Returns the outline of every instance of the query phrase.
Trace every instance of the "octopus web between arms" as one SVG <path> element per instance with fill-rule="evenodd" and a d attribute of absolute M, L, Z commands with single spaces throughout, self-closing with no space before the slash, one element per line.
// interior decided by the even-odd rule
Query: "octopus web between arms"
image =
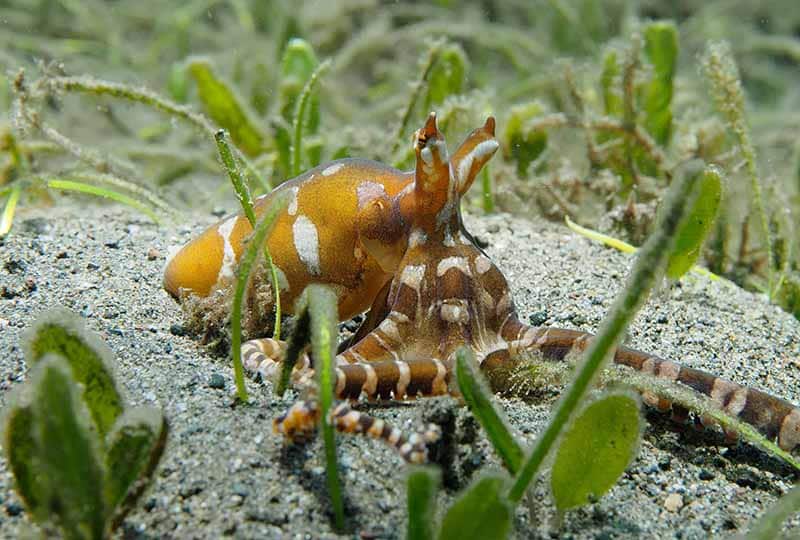
<path fill-rule="evenodd" d="M 484 372 L 495 381 L 524 356 L 534 354 L 546 360 L 561 361 L 570 353 L 584 351 L 592 335 L 578 331 L 529 326 L 520 322 L 506 279 L 463 227 L 460 211 L 459 175 L 449 162 L 445 142 L 432 113 L 415 138 L 416 165 L 410 230 L 407 247 L 395 274 L 375 298 L 371 310 L 347 348 L 336 357 L 335 394 L 340 400 L 371 399 L 405 399 L 446 394 L 457 391 L 454 383 L 455 351 L 464 345 L 471 349 Z M 787 401 L 692 368 L 621 346 L 615 353 L 614 362 L 655 377 L 681 383 L 706 396 L 728 414 L 751 425 L 786 451 L 800 445 L 800 410 Z M 435 427 L 408 437 L 369 415 L 350 409 L 345 400 L 331 412 L 334 426 L 343 432 L 362 433 L 384 440 L 398 449 L 405 460 L 419 462 L 426 460 L 426 444 L 438 437 Z M 315 429 L 319 413 L 315 400 L 299 401 L 275 421 L 275 428 L 293 441 L 306 440 Z M 268 378 L 274 375 L 286 345 L 270 338 L 245 342 L 242 351 L 246 368 Z M 482 166 L 499 147 L 494 139 L 494 121 L 490 118 L 484 129 L 491 129 L 492 138 L 475 147 L 465 161 L 467 167 Z M 645 393 L 644 402 L 663 411 L 672 410 L 674 417 L 686 418 L 688 412 L 664 399 Z M 314 366 L 306 354 L 296 365 L 293 378 L 297 384 L 308 384 Z M 701 415 L 700 422 L 707 427 L 715 420 Z"/>

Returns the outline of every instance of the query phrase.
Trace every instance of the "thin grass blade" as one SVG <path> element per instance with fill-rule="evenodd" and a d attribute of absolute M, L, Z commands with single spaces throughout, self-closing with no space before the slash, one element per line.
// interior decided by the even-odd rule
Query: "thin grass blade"
<path fill-rule="evenodd" d="M 587 238 L 618 250 L 624 253 L 636 253 L 638 248 L 621 240 L 581 226 L 575 223 L 567 216 L 565 216 L 565 223 L 571 230 Z M 736 286 L 718 275 L 705 268 L 695 265 L 690 269 L 694 273 L 705 276 L 712 280 L 718 280 L 724 283 L 728 283 L 732 286 Z"/>
<path fill-rule="evenodd" d="M 47 186 L 52 189 L 77 192 L 105 198 L 128 206 L 144 214 L 156 224 L 160 224 L 161 222 L 157 215 L 147 206 L 141 202 L 127 195 L 109 189 L 94 185 L 76 181 L 52 179 L 47 181 Z"/>
<path fill-rule="evenodd" d="M 285 392 L 289 387 L 292 371 L 298 359 L 310 340 L 310 315 L 306 306 L 302 305 L 296 307 L 296 319 L 293 331 L 289 336 L 286 353 L 281 365 L 281 372 L 275 392 L 278 396 L 282 397 Z"/>
<path fill-rule="evenodd" d="M 11 189 L 2 214 L 0 218 L 0 238 L 8 234 L 12 226 L 16 208 L 22 192 L 22 186 L 18 184 Z"/>
<path fill-rule="evenodd" d="M 214 135 L 217 144 L 220 157 L 227 172 L 246 217 L 254 229 L 256 225 L 256 216 L 252 199 L 249 189 L 242 176 L 241 171 L 226 140 L 226 134 L 225 130 L 220 130 Z M 265 259 L 270 270 L 271 284 L 273 292 L 275 315 L 274 331 L 273 338 L 280 341 L 281 310 L 280 291 L 277 271 L 266 241 L 263 246 Z"/>
<path fill-rule="evenodd" d="M 474 367 L 475 359 L 471 351 L 465 348 L 460 348 L 456 355 L 456 377 L 459 389 L 468 407 L 485 431 L 489 440 L 505 466 L 511 474 L 517 474 L 524 458 L 524 453 L 522 448 L 513 437 L 507 423 L 492 402 L 489 391 Z"/>
<path fill-rule="evenodd" d="M 236 386 L 239 400 L 246 403 L 249 398 L 245 384 L 241 353 L 242 337 L 242 327 L 241 323 L 244 298 L 252 268 L 260 249 L 264 244 L 278 214 L 288 203 L 288 193 L 276 195 L 257 224 L 239 263 L 237 281 L 231 313 L 231 330 L 232 334 L 231 343 Z"/>
<path fill-rule="evenodd" d="M 333 506 L 336 528 L 341 531 L 344 527 L 344 506 L 337 461 L 335 441 L 335 431 L 329 417 L 334 401 L 334 366 L 336 346 L 338 314 L 337 297 L 331 288 L 323 285 L 311 284 L 306 289 L 308 310 L 311 316 L 311 334 L 312 350 L 318 375 L 321 416 L 321 425 L 325 449 L 327 481 L 329 495 Z"/>
<path fill-rule="evenodd" d="M 242 177 L 241 172 L 236 162 L 230 147 L 226 140 L 226 131 L 223 128 L 215 133 L 215 140 L 221 160 L 232 184 L 238 200 L 251 226 L 255 226 L 256 221 L 251 194 L 247 185 Z"/>
<path fill-rule="evenodd" d="M 489 164 L 487 163 L 481 172 L 482 196 L 483 209 L 486 214 L 495 212 L 495 203 L 493 187 Z"/>
<path fill-rule="evenodd" d="M 293 141 L 291 150 L 292 154 L 292 165 L 291 174 L 293 177 L 299 175 L 302 171 L 303 141 L 303 135 L 307 121 L 306 118 L 306 111 L 309 106 L 315 88 L 322 74 L 330 68 L 331 64 L 330 60 L 327 60 L 318 66 L 306 83 L 298 99 L 293 122 Z"/>

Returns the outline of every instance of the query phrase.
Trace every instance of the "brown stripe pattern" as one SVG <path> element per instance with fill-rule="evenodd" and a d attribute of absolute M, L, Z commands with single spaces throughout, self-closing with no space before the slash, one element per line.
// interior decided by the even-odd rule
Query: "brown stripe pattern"
<path fill-rule="evenodd" d="M 336 397 L 342 399 L 405 399 L 420 396 L 432 396 L 446 394 L 448 390 L 449 374 L 447 368 L 441 361 L 434 359 L 399 361 L 384 361 L 365 363 L 356 363 L 338 366 L 335 371 L 336 375 L 335 390 Z"/>
<path fill-rule="evenodd" d="M 338 355 L 335 371 L 335 396 L 340 399 L 396 399 L 400 400 L 424 396 L 433 396 L 447 394 L 450 375 L 444 363 L 436 359 L 368 361 L 359 353 L 347 350 L 347 354 Z M 248 341 L 242 348 L 243 362 L 246 369 L 252 373 L 261 376 L 263 380 L 274 380 L 280 371 L 280 359 L 273 359 L 266 350 L 282 350 L 286 344 L 270 339 Z M 309 355 L 303 354 L 293 370 L 292 382 L 297 388 L 310 386 L 315 372 L 311 369 Z"/>
<path fill-rule="evenodd" d="M 296 402 L 284 413 L 273 420 L 273 431 L 283 435 L 289 441 L 293 443 L 304 443 L 310 441 L 316 432 L 320 411 L 318 403 L 312 400 L 308 401 L 301 400 Z"/>
<path fill-rule="evenodd" d="M 800 410 L 789 402 L 756 389 L 748 388 L 698 369 L 687 367 L 628 347 L 620 347 L 615 353 L 614 362 L 629 367 L 645 374 L 685 385 L 710 398 L 725 413 L 753 426 L 769 440 L 776 441 L 782 450 L 791 451 L 800 444 Z M 539 330 L 538 338 L 530 345 L 547 359 L 560 361 L 573 351 L 584 351 L 592 335 L 572 330 L 548 328 Z M 646 392 L 642 394 L 645 403 L 661 411 L 673 410 L 677 418 L 685 417 L 686 411 L 667 400 Z M 701 416 L 700 421 L 704 427 L 716 426 L 717 422 L 709 416 Z M 731 438 L 735 438 L 736 433 L 726 433 Z"/>
<path fill-rule="evenodd" d="M 411 433 L 407 438 L 399 429 L 392 427 L 384 421 L 352 409 L 346 402 L 340 402 L 331 412 L 331 422 L 338 431 L 345 433 L 364 434 L 377 440 L 381 440 L 396 449 L 404 460 L 409 463 L 420 464 L 427 462 L 427 446 L 439 440 L 441 436 L 441 432 L 438 426 L 430 423 L 424 431 Z"/>
<path fill-rule="evenodd" d="M 255 376 L 259 376 L 264 381 L 275 381 L 281 370 L 281 363 L 287 347 L 287 342 L 267 338 L 246 341 L 242 346 L 241 353 L 244 369 Z M 302 387 L 307 385 L 313 376 L 310 359 L 307 354 L 302 354 L 293 369 L 292 381 L 295 386 Z"/>
<path fill-rule="evenodd" d="M 391 426 L 383 420 L 352 409 L 346 402 L 340 402 L 331 410 L 329 420 L 338 432 L 353 434 L 362 434 L 384 442 L 396 449 L 402 458 L 409 463 L 418 464 L 427 463 L 427 447 L 441 438 L 441 432 L 437 425 L 430 424 L 422 432 L 414 432 L 407 436 L 398 429 Z M 320 413 L 318 401 L 298 401 L 285 413 L 274 420 L 272 429 L 277 433 L 283 434 L 290 443 L 304 443 L 310 440 L 316 432 Z"/>

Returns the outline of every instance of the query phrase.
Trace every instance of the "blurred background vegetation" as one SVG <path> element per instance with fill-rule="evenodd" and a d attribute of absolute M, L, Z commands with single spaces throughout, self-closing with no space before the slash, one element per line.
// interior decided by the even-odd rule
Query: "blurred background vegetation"
<path fill-rule="evenodd" d="M 338 157 L 359 156 L 410 167 L 410 136 L 429 110 L 436 110 L 451 146 L 494 113 L 502 146 L 468 204 L 472 213 L 503 211 L 561 221 L 566 218 L 638 245 L 649 234 L 661 198 L 677 167 L 693 157 L 718 166 L 724 179 L 720 213 L 699 263 L 749 289 L 762 292 L 800 319 L 800 243 L 796 229 L 800 207 L 800 19 L 795 0 L 642 1 L 546 0 L 383 2 L 375 0 L 316 1 L 198 0 L 177 3 L 151 0 L 0 0 L 0 234 L 9 233 L 16 208 L 67 203 L 62 191 L 90 193 L 131 205 L 158 221 L 185 223 L 227 204 L 233 195 L 217 157 L 213 134 L 220 126 L 229 132 L 254 193 L 263 192 L 310 166 Z"/>

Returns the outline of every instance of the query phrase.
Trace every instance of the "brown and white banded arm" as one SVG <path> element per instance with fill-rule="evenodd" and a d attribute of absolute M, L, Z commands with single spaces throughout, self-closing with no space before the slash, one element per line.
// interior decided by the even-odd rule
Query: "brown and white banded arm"
<path fill-rule="evenodd" d="M 792 403 L 759 390 L 746 387 L 701 370 L 689 367 L 640 351 L 623 346 L 618 348 L 613 359 L 614 363 L 628 367 L 644 374 L 684 385 L 701 394 L 709 397 L 716 406 L 729 415 L 753 426 L 769 440 L 776 441 L 782 450 L 791 451 L 800 444 L 800 408 L 795 407 Z M 523 340 L 531 351 L 539 352 L 544 359 L 560 361 L 570 354 L 579 353 L 585 350 L 593 336 L 587 333 L 564 329 L 539 327 L 529 329 Z M 674 406 L 670 401 L 645 392 L 643 398 L 646 404 L 663 412 L 671 410 Z M 707 427 L 717 425 L 716 420 L 706 416 L 700 416 L 700 422 Z M 734 433 L 726 433 L 730 437 L 735 437 Z M 684 411 L 680 410 L 678 416 L 683 416 Z"/>
<path fill-rule="evenodd" d="M 441 432 L 437 425 L 430 424 L 424 430 L 406 435 L 397 428 L 391 426 L 383 420 L 353 409 L 345 402 L 340 402 L 331 410 L 329 421 L 337 431 L 350 434 L 362 434 L 384 442 L 398 451 L 401 457 L 409 463 L 419 464 L 427 462 L 427 447 L 441 438 Z M 285 413 L 274 420 L 273 425 L 274 432 L 283 434 L 290 442 L 301 443 L 308 441 L 314 434 L 317 428 L 320 413 L 319 404 L 315 401 L 298 401 Z"/>

